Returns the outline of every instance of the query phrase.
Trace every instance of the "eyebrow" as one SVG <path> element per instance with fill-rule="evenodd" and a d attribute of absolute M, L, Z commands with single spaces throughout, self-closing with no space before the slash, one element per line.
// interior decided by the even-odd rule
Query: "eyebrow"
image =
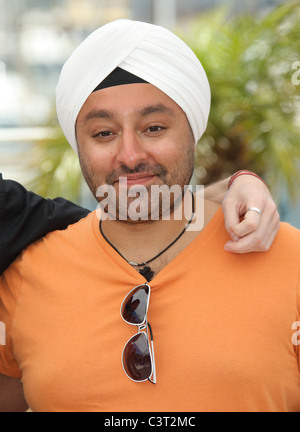
<path fill-rule="evenodd" d="M 144 108 L 141 110 L 137 111 L 138 116 L 142 117 L 146 117 L 152 114 L 160 113 L 167 114 L 174 118 L 176 117 L 174 111 L 170 108 L 162 104 L 158 104 L 158 105 L 149 106 Z M 108 119 L 113 120 L 117 117 L 115 113 L 111 111 L 107 110 L 93 110 L 89 112 L 85 118 L 85 122 L 93 119 Z"/>
<path fill-rule="evenodd" d="M 156 105 L 147 107 L 140 111 L 140 115 L 141 117 L 145 117 L 152 114 L 159 113 L 167 114 L 175 118 L 175 112 L 170 108 L 162 104 L 160 104 Z"/>
<path fill-rule="evenodd" d="M 106 110 L 93 110 L 89 112 L 85 118 L 85 121 L 89 121 L 90 120 L 99 118 L 99 119 L 103 118 L 104 119 L 113 119 L 115 118 L 115 114 L 113 112 Z"/>

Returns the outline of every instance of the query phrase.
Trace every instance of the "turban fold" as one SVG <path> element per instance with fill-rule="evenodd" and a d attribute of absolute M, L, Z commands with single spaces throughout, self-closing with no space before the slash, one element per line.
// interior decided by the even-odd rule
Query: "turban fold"
<path fill-rule="evenodd" d="M 196 143 L 206 130 L 210 108 L 211 94 L 206 74 L 199 60 L 190 48 L 177 36 L 165 28 L 147 23 L 128 20 L 117 20 L 100 28 L 90 35 L 73 53 L 64 66 L 56 90 L 56 103 L 58 118 L 64 133 L 72 148 L 78 152 L 75 130 L 76 121 L 80 110 L 91 93 L 118 67 L 157 87 L 178 104 L 185 113 L 190 124 Z"/>

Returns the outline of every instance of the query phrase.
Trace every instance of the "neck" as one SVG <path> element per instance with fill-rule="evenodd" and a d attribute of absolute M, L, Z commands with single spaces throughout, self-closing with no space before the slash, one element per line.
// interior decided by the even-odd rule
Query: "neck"
<path fill-rule="evenodd" d="M 102 229 L 104 234 L 114 246 L 123 256 L 126 260 L 136 262 L 146 262 L 159 253 L 181 233 L 189 221 L 182 216 L 181 220 L 174 220 L 174 214 L 171 214 L 169 220 L 147 221 L 137 222 L 105 220 L 102 224 Z M 192 195 L 189 198 L 190 203 L 189 207 L 192 208 Z M 191 216 L 192 212 L 188 215 Z"/>

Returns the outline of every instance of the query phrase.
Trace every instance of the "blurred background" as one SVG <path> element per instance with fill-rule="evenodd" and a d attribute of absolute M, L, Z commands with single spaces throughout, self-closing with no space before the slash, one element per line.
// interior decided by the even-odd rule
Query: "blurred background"
<path fill-rule="evenodd" d="M 212 86 L 212 108 L 208 128 L 198 147 L 194 183 L 206 184 L 219 180 L 240 169 L 250 169 L 261 175 L 267 182 L 278 204 L 282 219 L 300 228 L 300 72 L 300 1 L 256 0 L 233 1 L 215 0 L 0 0 L 0 170 L 4 178 L 15 179 L 37 193 L 50 198 L 62 196 L 93 210 L 97 206 L 82 178 L 76 156 L 69 147 L 58 125 L 55 110 L 55 89 L 63 63 L 86 36 L 100 26 L 115 19 L 126 18 L 146 21 L 165 26 L 178 34 L 190 45 L 203 64 Z"/>

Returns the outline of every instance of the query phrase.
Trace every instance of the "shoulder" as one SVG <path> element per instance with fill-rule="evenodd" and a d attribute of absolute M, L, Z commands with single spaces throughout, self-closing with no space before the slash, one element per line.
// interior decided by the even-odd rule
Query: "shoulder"
<path fill-rule="evenodd" d="M 300 230 L 291 225 L 287 223 L 281 223 L 279 231 L 277 237 L 274 242 L 274 246 L 279 250 L 282 250 L 283 253 L 296 255 L 300 259 Z"/>
<path fill-rule="evenodd" d="M 70 226 L 65 231 L 54 231 L 26 248 L 0 277 L 0 313 L 1 311 L 1 302 L 15 303 L 23 289 L 24 282 L 32 284 L 36 282 L 40 283 L 41 280 L 46 279 L 50 280 L 56 272 L 65 276 L 67 266 L 71 265 L 72 270 L 77 269 L 83 260 L 82 256 L 91 261 L 95 248 L 92 242 L 96 243 L 95 236 L 93 232 L 93 224 L 95 223 L 96 213 L 94 212 L 89 215 L 75 224 Z"/>
<path fill-rule="evenodd" d="M 24 255 L 31 253 L 39 253 L 43 249 L 50 250 L 65 247 L 68 245 L 70 246 L 77 245 L 77 247 L 83 246 L 83 243 L 88 242 L 90 238 L 93 231 L 93 223 L 96 216 L 95 211 L 86 217 L 80 220 L 74 224 L 70 225 L 64 230 L 57 230 L 49 233 L 44 237 L 37 241 L 31 245 L 24 251 Z"/>
<path fill-rule="evenodd" d="M 278 280 L 285 280 L 294 281 L 299 278 L 300 270 L 300 231 L 296 228 L 286 223 L 281 223 L 279 231 L 275 239 L 273 244 L 268 252 L 261 253 L 259 254 L 261 263 L 266 266 L 273 275 L 277 275 Z M 292 281 L 290 286 L 293 286 Z"/>
<path fill-rule="evenodd" d="M 96 214 L 94 211 L 85 218 L 63 230 L 59 230 L 48 233 L 46 236 L 38 240 L 26 248 L 22 252 L 8 270 L 16 270 L 24 276 L 34 269 L 32 268 L 41 270 L 41 266 L 53 267 L 68 260 L 73 258 L 82 251 L 87 251 L 90 247 L 94 238 L 93 230 L 94 220 L 96 218 Z"/>

